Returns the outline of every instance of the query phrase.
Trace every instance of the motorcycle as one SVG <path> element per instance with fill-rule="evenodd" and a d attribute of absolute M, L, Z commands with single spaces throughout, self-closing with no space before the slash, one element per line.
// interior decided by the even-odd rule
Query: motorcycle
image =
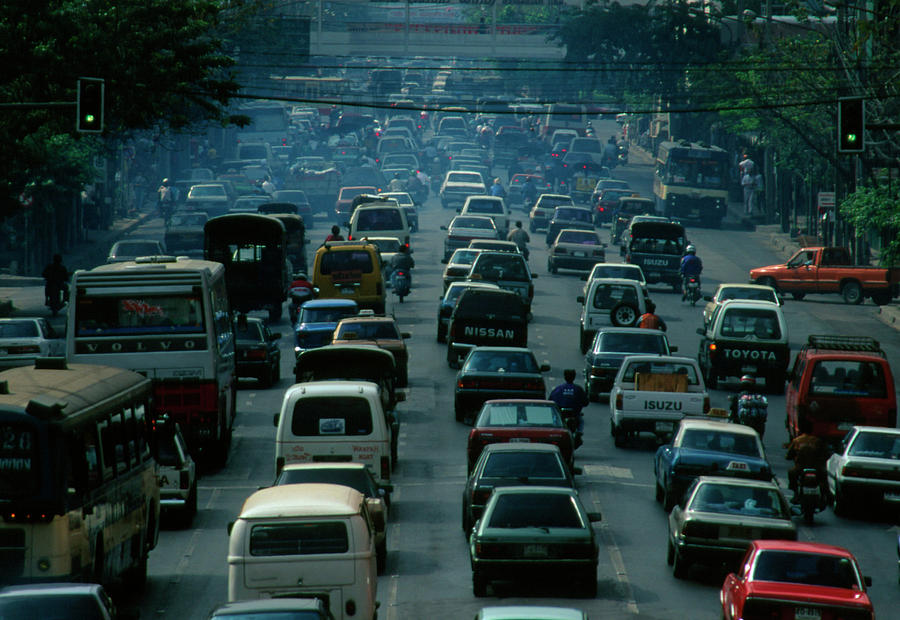
<path fill-rule="evenodd" d="M 767 409 L 768 405 L 767 398 L 759 394 L 743 394 L 738 397 L 736 409 L 737 413 L 736 417 L 733 421 L 752 428 L 757 431 L 761 440 L 764 434 L 768 411 Z"/>
<path fill-rule="evenodd" d="M 311 288 L 303 286 L 297 286 L 289 288 L 289 315 L 292 323 L 296 322 L 299 313 L 299 309 L 302 305 L 304 303 L 314 298 L 314 292 Z"/>
<path fill-rule="evenodd" d="M 695 276 L 687 276 L 685 283 L 685 297 L 691 304 L 691 306 L 695 306 L 701 295 L 699 278 Z"/>
<path fill-rule="evenodd" d="M 45 305 L 50 309 L 52 317 L 56 317 L 61 309 L 65 306 L 68 300 L 68 289 L 65 284 L 51 283 L 45 284 Z"/>
<path fill-rule="evenodd" d="M 622 142 L 617 145 L 617 165 L 624 165 L 628 163 L 628 148 L 626 143 Z"/>
<path fill-rule="evenodd" d="M 398 296 L 400 303 L 403 303 L 404 297 L 409 295 L 411 286 L 409 274 L 405 271 L 399 270 L 392 275 L 394 293 Z"/>
<path fill-rule="evenodd" d="M 579 421 L 579 412 L 577 409 L 568 407 L 561 407 L 560 410 L 564 423 L 571 433 L 574 440 L 574 448 L 576 449 L 582 445 L 583 441 L 583 433 L 578 431 Z"/>
<path fill-rule="evenodd" d="M 823 492 L 822 486 L 816 469 L 812 468 L 804 468 L 801 473 L 797 482 L 797 494 L 800 511 L 807 525 L 811 525 L 814 520 L 814 514 L 823 510 L 828 503 L 827 494 Z"/>

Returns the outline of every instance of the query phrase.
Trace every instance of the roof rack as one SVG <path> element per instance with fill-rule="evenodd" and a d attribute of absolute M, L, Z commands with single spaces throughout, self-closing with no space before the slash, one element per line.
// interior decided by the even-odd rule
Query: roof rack
<path fill-rule="evenodd" d="M 809 335 L 808 340 L 808 346 L 812 348 L 833 350 L 869 352 L 878 353 L 884 356 L 884 353 L 878 341 L 871 337 L 857 336 Z"/>

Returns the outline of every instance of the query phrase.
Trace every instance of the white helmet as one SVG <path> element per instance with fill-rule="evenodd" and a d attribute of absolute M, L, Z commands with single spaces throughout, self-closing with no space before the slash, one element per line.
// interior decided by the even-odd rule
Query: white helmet
<path fill-rule="evenodd" d="M 694 245 L 693 244 L 689 244 L 686 248 L 686 253 L 691 254 L 696 254 L 696 249 Z"/>

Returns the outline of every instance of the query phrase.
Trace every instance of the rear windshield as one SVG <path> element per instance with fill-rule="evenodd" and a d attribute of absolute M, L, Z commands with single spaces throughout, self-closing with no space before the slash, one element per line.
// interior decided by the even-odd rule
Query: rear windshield
<path fill-rule="evenodd" d="M 639 308 L 637 295 L 635 286 L 631 286 L 622 284 L 602 284 L 597 287 L 592 303 L 593 307 L 602 310 L 610 310 L 618 304 L 623 303 L 632 304 L 634 308 Z"/>
<path fill-rule="evenodd" d="M 347 306 L 336 308 L 301 308 L 300 318 L 298 319 L 298 323 L 336 323 L 343 317 L 357 314 L 357 310 L 356 306 Z"/>
<path fill-rule="evenodd" d="M 482 427 L 489 426 L 493 427 L 526 426 L 542 426 L 555 428 L 563 426 L 557 409 L 551 405 L 539 403 L 530 404 L 524 403 L 494 403 L 484 407 L 477 421 L 476 427 Z"/>
<path fill-rule="evenodd" d="M 526 282 L 530 280 L 529 274 L 526 268 L 524 260 L 520 255 L 507 252 L 502 255 L 483 254 L 476 259 L 471 269 L 471 275 L 477 275 L 486 280 L 493 281 L 501 280 L 510 281 L 521 281 Z"/>
<path fill-rule="evenodd" d="M 553 219 L 575 221 L 588 223 L 592 222 L 592 213 L 588 210 L 577 208 L 565 208 L 561 207 L 556 209 Z"/>
<path fill-rule="evenodd" d="M 686 431 L 681 439 L 681 447 L 692 449 L 716 452 L 722 452 L 752 457 L 762 457 L 754 435 L 742 433 L 736 433 L 705 429 L 691 429 Z"/>
<path fill-rule="evenodd" d="M 623 382 L 635 382 L 635 374 L 666 375 L 670 375 L 675 374 L 687 376 L 687 381 L 689 385 L 699 385 L 699 378 L 693 365 L 687 362 L 658 361 L 637 361 L 629 364 L 623 375 Z"/>
<path fill-rule="evenodd" d="M 457 314 L 463 313 L 470 315 L 487 316 L 491 315 L 508 320 L 523 320 L 525 313 L 519 296 L 514 293 L 507 294 L 499 292 L 491 292 L 468 290 L 463 293 L 458 304 Z"/>
<path fill-rule="evenodd" d="M 889 459 L 896 461 L 900 460 L 900 435 L 886 433 L 863 431 L 858 434 L 849 449 L 849 455 L 863 457 Z"/>
<path fill-rule="evenodd" d="M 517 373 L 538 373 L 538 366 L 532 353 L 523 351 L 485 351 L 475 350 L 469 356 L 465 364 L 464 370 L 478 372 Z M 533 411 L 542 411 L 550 408 L 545 406 Z M 512 416 L 515 412 L 515 407 L 511 407 Z"/>
<path fill-rule="evenodd" d="M 862 590 L 855 567 L 849 558 L 817 552 L 801 552 L 774 550 L 765 550 L 758 554 L 752 578 L 757 581 L 768 581 Z"/>
<path fill-rule="evenodd" d="M 272 556 L 328 554 L 345 553 L 350 549 L 347 529 L 344 521 L 325 521 L 321 522 L 261 525 L 252 526 L 250 537 L 250 555 L 255 556 Z"/>
<path fill-rule="evenodd" d="M 770 290 L 754 288 L 740 287 L 723 287 L 720 293 L 719 301 L 723 301 L 735 299 L 740 299 L 766 301 L 776 303 L 777 301 L 774 290 Z"/>
<path fill-rule="evenodd" d="M 665 344 L 665 337 L 660 334 L 649 333 L 645 334 L 633 333 L 601 333 L 598 343 L 597 352 L 614 352 L 660 354 L 664 355 L 668 353 Z"/>
<path fill-rule="evenodd" d="M 367 497 L 373 497 L 375 492 L 365 469 L 338 468 L 334 469 L 320 468 L 310 468 L 306 469 L 284 469 L 276 481 L 276 485 L 281 485 L 305 483 L 322 483 L 343 485 L 352 488 Z"/>
<path fill-rule="evenodd" d="M 567 494 L 529 493 L 517 493 L 500 495 L 490 514 L 489 527 L 506 529 L 517 528 L 585 528 L 584 524 L 571 496 Z"/>
<path fill-rule="evenodd" d="M 467 211 L 475 213 L 499 214 L 503 214 L 502 202 L 494 200 L 470 200 L 468 203 Z"/>
<path fill-rule="evenodd" d="M 604 266 L 594 270 L 591 274 L 591 279 L 596 278 L 620 278 L 644 282 L 642 271 L 639 267 L 623 265 Z"/>
<path fill-rule="evenodd" d="M 529 480 L 540 479 L 564 480 L 566 476 L 560 460 L 556 454 L 547 452 L 497 452 L 489 456 L 482 472 L 482 477 L 511 478 L 525 478 Z"/>
<path fill-rule="evenodd" d="M 8 596 L 0 599 L 0 618 L 7 620 L 31 620 L 41 618 L 77 618 L 81 620 L 104 620 L 105 616 L 101 609 L 100 602 L 86 594 L 61 594 L 43 593 L 39 595 Z"/>
<path fill-rule="evenodd" d="M 291 431 L 294 436 L 361 436 L 371 434 L 373 429 L 372 413 L 368 401 L 364 398 L 349 396 L 302 397 L 296 402 L 291 420 Z"/>
<path fill-rule="evenodd" d="M 390 208 L 386 209 L 366 209 L 359 212 L 357 223 L 357 230 L 370 230 L 374 231 L 385 230 L 396 230 L 404 228 L 401 214 L 398 208 Z"/>
<path fill-rule="evenodd" d="M 810 384 L 810 394 L 817 395 L 856 397 L 884 398 L 887 392 L 885 379 L 882 364 L 874 362 L 847 360 L 820 360 L 815 363 Z"/>
<path fill-rule="evenodd" d="M 600 245 L 600 242 L 596 234 L 592 231 L 584 231 L 564 230 L 559 233 L 557 237 L 557 243 L 573 243 L 587 245 Z"/>
<path fill-rule="evenodd" d="M 774 311 L 770 310 L 745 308 L 726 308 L 722 323 L 721 333 L 722 337 L 733 337 L 738 338 L 751 337 L 757 339 L 780 339 L 782 335 L 777 315 Z"/>
<path fill-rule="evenodd" d="M 333 250 L 323 253 L 319 272 L 323 275 L 328 275 L 340 272 L 356 272 L 369 273 L 373 272 L 374 268 L 371 254 L 363 250 Z"/>

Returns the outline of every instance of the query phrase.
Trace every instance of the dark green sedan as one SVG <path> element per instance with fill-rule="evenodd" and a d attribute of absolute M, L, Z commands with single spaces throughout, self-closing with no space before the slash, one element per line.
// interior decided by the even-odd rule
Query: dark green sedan
<path fill-rule="evenodd" d="M 486 597 L 488 585 L 495 581 L 514 581 L 530 579 L 543 583 L 552 580 L 577 583 L 583 590 L 584 596 L 595 597 L 597 590 L 598 545 L 592 523 L 601 519 L 599 513 L 588 513 L 580 501 L 576 490 L 559 487 L 514 486 L 495 489 L 485 509 L 482 517 L 475 525 L 470 536 L 470 553 L 474 596 Z"/>

